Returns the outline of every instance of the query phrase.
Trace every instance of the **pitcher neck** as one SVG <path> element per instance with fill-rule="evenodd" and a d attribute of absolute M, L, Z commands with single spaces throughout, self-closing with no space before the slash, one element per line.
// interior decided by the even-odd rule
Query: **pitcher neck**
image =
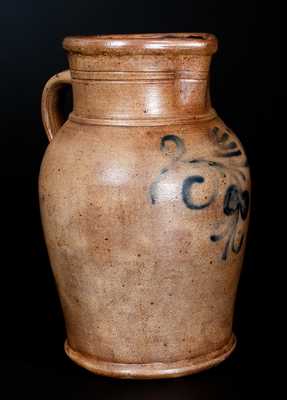
<path fill-rule="evenodd" d="M 210 104 L 209 85 L 209 71 L 211 56 L 215 49 L 214 40 L 210 39 L 202 43 L 203 39 L 189 39 L 189 42 L 178 43 L 178 36 L 175 44 L 171 39 L 160 40 L 149 39 L 139 40 L 139 44 L 135 44 L 135 39 L 131 40 L 129 35 L 124 35 L 126 39 L 119 38 L 116 44 L 112 39 L 76 38 L 69 38 L 64 41 L 64 46 L 68 51 L 69 63 L 72 77 L 74 105 L 72 117 L 87 120 L 93 120 L 112 121 L 116 124 L 125 121 L 130 125 L 135 121 L 143 124 L 156 121 L 160 124 L 166 121 L 207 118 L 214 113 Z"/>

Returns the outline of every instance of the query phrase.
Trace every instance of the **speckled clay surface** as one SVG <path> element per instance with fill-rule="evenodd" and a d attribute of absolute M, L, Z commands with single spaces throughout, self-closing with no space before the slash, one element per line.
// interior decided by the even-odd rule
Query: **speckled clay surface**
<path fill-rule="evenodd" d="M 211 57 L 217 47 L 216 37 L 208 34 L 111 35 L 65 38 L 64 46 L 68 53 L 70 69 L 51 78 L 44 89 L 42 105 L 43 121 L 50 143 L 43 159 L 39 181 L 41 213 L 46 242 L 63 309 L 67 331 L 66 352 L 74 361 L 95 373 L 124 378 L 155 378 L 186 375 L 211 367 L 226 358 L 236 345 L 232 331 L 233 309 L 243 259 L 249 215 L 250 180 L 247 160 L 239 140 L 217 115 L 210 103 L 208 80 Z M 64 125 L 57 110 L 58 89 L 67 84 L 72 84 L 74 104 L 73 111 Z"/>

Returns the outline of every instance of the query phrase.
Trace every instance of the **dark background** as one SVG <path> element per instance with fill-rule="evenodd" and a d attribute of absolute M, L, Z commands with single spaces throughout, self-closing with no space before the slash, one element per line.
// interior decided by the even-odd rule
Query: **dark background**
<path fill-rule="evenodd" d="M 1 225 L 1 318 L 0 322 L 1 364 L 1 378 L 10 393 L 1 398 L 17 398 L 16 393 L 35 395 L 38 399 L 50 394 L 74 399 L 97 398 L 140 399 L 243 399 L 258 383 L 256 376 L 260 354 L 265 338 L 266 310 L 262 308 L 262 300 L 265 295 L 264 284 L 268 278 L 259 258 L 257 244 L 258 220 L 258 200 L 257 189 L 260 169 L 257 161 L 259 124 L 262 137 L 266 125 L 271 117 L 265 110 L 272 108 L 272 100 L 263 99 L 257 89 L 258 70 L 256 62 L 258 42 L 255 1 L 242 2 L 228 1 L 145 1 L 33 0 L 11 0 L 1 5 L 0 28 L 1 91 L 0 96 L 1 128 Z M 253 178 L 252 217 L 247 250 L 236 303 L 234 327 L 239 343 L 233 356 L 217 368 L 195 376 L 166 381 L 150 382 L 129 382 L 97 377 L 71 363 L 63 353 L 63 344 L 65 333 L 62 315 L 43 239 L 39 214 L 37 182 L 41 159 L 48 144 L 41 121 L 40 103 L 43 86 L 52 75 L 67 68 L 67 60 L 60 44 L 65 35 L 154 32 L 212 32 L 219 38 L 219 50 L 213 61 L 211 73 L 211 93 L 213 104 L 221 117 L 238 135 L 246 150 Z M 68 97 L 65 101 L 67 109 L 70 102 Z"/>

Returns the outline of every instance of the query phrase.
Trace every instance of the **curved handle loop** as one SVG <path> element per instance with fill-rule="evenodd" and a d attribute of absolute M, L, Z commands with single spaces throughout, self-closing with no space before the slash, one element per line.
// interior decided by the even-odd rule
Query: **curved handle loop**
<path fill-rule="evenodd" d="M 59 99 L 58 93 L 61 88 L 66 85 L 71 83 L 71 75 L 69 70 L 65 70 L 55 75 L 47 81 L 42 94 L 42 104 L 41 102 L 42 119 L 45 130 L 49 140 L 51 142 L 57 132 L 63 124 L 65 122 L 63 117 L 59 111 L 58 103 Z"/>

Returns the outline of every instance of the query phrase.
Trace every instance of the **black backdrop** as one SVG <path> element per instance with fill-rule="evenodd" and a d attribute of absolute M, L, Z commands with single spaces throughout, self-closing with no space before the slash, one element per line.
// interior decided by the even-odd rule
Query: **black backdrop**
<path fill-rule="evenodd" d="M 179 0 L 174 2 L 163 1 L 69 0 L 11 0 L 1 5 L 0 27 L 1 53 L 1 84 L 0 101 L 1 123 L 1 226 L 1 320 L 0 332 L 2 377 L 8 384 L 10 395 L 3 398 L 13 398 L 14 391 L 19 389 L 23 393 L 38 393 L 38 398 L 44 397 L 44 393 L 66 393 L 65 398 L 99 398 L 103 394 L 105 398 L 168 399 L 194 399 L 240 398 L 244 392 L 244 384 L 254 372 L 257 354 L 263 341 L 257 333 L 264 330 L 263 314 L 259 306 L 263 292 L 258 285 L 257 278 L 260 266 L 256 248 L 257 226 L 257 183 L 258 179 L 256 129 L 260 113 L 256 107 L 258 97 L 254 83 L 255 74 L 256 18 L 255 1 L 241 2 Z M 236 304 L 234 328 L 239 340 L 238 348 L 230 359 L 215 369 L 196 376 L 165 382 L 125 382 L 96 377 L 75 366 L 63 354 L 63 341 L 65 336 L 63 319 L 42 235 L 37 194 L 37 181 L 41 159 L 48 143 L 41 123 L 40 102 L 43 85 L 51 75 L 67 68 L 67 60 L 60 44 L 65 35 L 149 32 L 174 32 L 180 31 L 211 32 L 219 37 L 219 50 L 213 61 L 211 75 L 211 92 L 213 104 L 226 123 L 237 133 L 245 148 L 249 159 L 253 180 L 252 217 L 247 250 Z M 70 103 L 67 96 L 65 102 L 67 111 Z"/>

